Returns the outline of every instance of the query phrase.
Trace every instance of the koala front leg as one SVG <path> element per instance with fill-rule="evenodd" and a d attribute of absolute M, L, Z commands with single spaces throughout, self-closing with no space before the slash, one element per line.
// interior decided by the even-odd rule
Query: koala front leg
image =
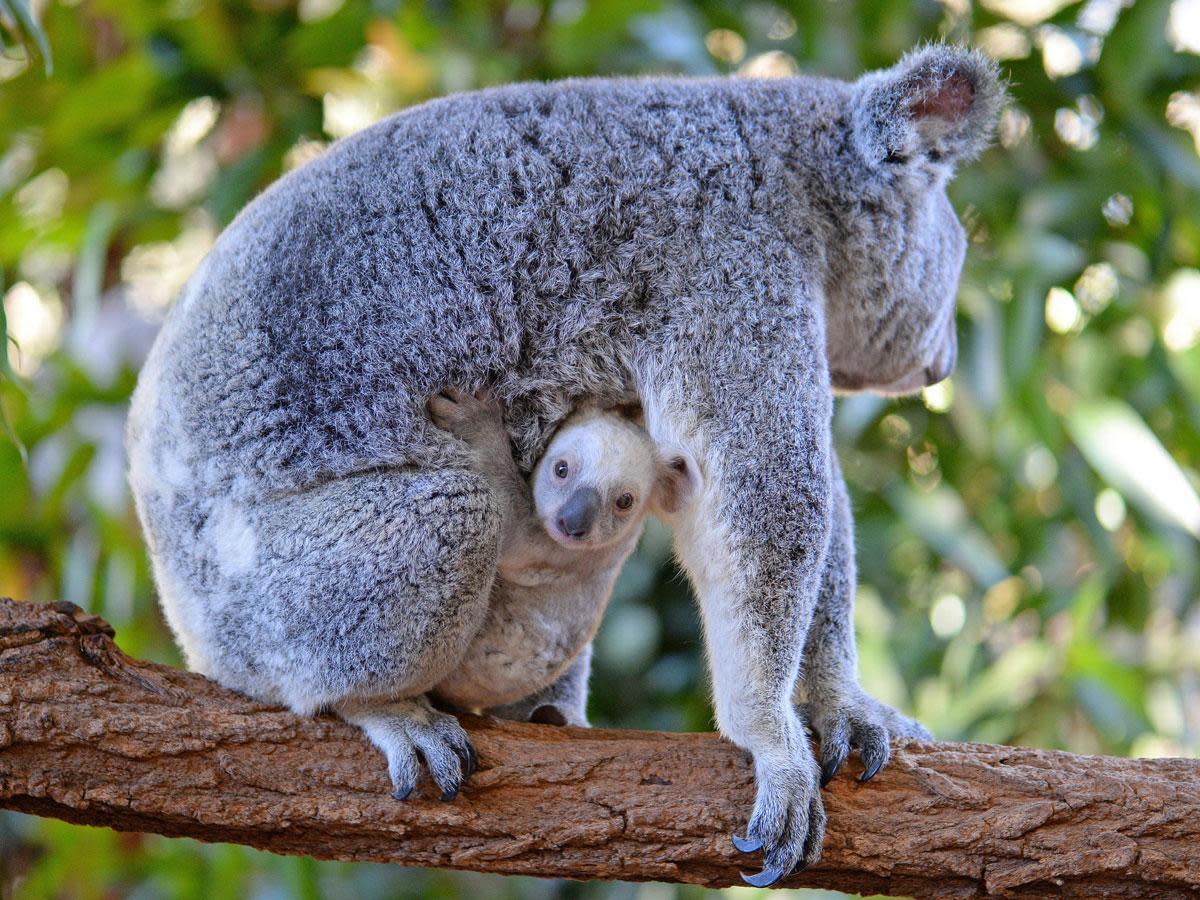
<path fill-rule="evenodd" d="M 587 716 L 588 683 L 591 668 L 592 646 L 589 642 L 569 667 L 555 682 L 529 697 L 513 703 L 487 710 L 491 714 L 508 720 L 556 725 L 570 725 L 580 727 L 589 727 Z"/>
<path fill-rule="evenodd" d="M 823 355 L 824 338 L 820 307 L 784 301 L 773 308 L 761 306 L 746 317 L 747 303 L 728 304 L 735 321 L 715 323 L 696 334 L 697 343 L 639 373 L 648 429 L 664 452 L 692 458 L 700 472 L 698 495 L 674 517 L 677 553 L 699 596 L 711 669 L 717 722 L 723 734 L 753 754 L 758 794 L 745 839 L 734 838 L 739 850 L 765 852 L 765 870 L 746 881 L 764 887 L 819 858 L 826 818 L 819 793 L 819 770 L 793 698 L 802 652 L 815 605 L 829 528 L 830 391 Z"/>
<path fill-rule="evenodd" d="M 888 761 L 891 738 L 900 736 L 932 741 L 932 735 L 921 724 L 873 698 L 859 687 L 857 672 L 857 656 L 853 617 L 856 574 L 852 513 L 849 497 L 837 458 L 832 455 L 832 525 L 819 598 L 805 649 L 802 677 L 797 686 L 797 701 L 803 704 L 807 720 L 820 739 L 821 783 L 823 787 L 832 779 L 853 748 L 859 751 L 864 768 L 860 781 L 870 780 Z"/>

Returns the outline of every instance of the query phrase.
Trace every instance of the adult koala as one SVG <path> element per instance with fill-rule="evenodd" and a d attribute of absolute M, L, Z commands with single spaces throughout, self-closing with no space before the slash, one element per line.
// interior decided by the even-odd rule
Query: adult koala
<path fill-rule="evenodd" d="M 886 738 L 896 715 L 858 690 L 846 590 L 828 590 L 816 617 L 825 561 L 850 558 L 848 518 L 829 442 L 832 389 L 909 391 L 944 378 L 955 361 L 954 298 L 966 241 L 943 189 L 955 166 L 987 143 L 1002 93 L 993 65 L 975 53 L 933 45 L 852 84 L 820 78 L 587 80 L 513 86 L 439 100 L 389 118 L 281 179 L 240 213 L 185 288 L 141 376 L 130 419 L 131 478 L 166 613 L 192 667 L 230 686 L 306 713 L 328 707 L 365 726 L 390 754 L 421 752 L 448 797 L 475 758 L 464 731 L 422 697 L 456 665 L 485 615 L 502 523 L 500 505 L 463 444 L 428 423 L 425 400 L 450 385 L 469 392 L 485 385 L 509 408 L 509 430 L 525 470 L 574 404 L 640 398 L 652 438 L 698 471 L 699 489 L 675 522 L 677 551 L 700 597 L 719 729 L 754 756 L 758 796 L 742 848 L 765 850 L 764 885 L 819 856 L 824 824 L 816 764 L 793 695 L 807 643 L 805 697 L 814 727 L 836 748 L 856 732 Z"/>

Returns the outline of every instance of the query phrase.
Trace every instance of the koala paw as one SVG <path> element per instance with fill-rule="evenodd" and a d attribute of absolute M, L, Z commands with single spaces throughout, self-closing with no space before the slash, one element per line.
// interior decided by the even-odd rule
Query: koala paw
<path fill-rule="evenodd" d="M 525 700 L 504 706 L 492 708 L 487 712 L 500 718 L 512 721 L 561 726 L 590 727 L 584 710 L 574 708 L 570 705 L 549 701 L 537 701 Z"/>
<path fill-rule="evenodd" d="M 769 887 L 799 868 L 806 868 L 820 857 L 826 823 L 826 814 L 822 803 L 818 784 L 819 772 L 806 738 L 801 737 L 802 758 L 783 764 L 756 760 L 757 797 L 745 838 L 733 837 L 734 847 L 744 853 L 764 852 L 763 870 L 753 875 L 742 874 L 743 881 L 754 887 Z"/>
<path fill-rule="evenodd" d="M 361 727 L 368 737 L 385 754 L 393 787 L 393 797 L 398 800 L 405 800 L 416 786 L 420 772 L 420 760 L 422 756 L 431 777 L 441 791 L 441 799 L 446 802 L 455 798 L 463 781 L 478 768 L 478 756 L 465 731 L 454 716 L 434 710 L 424 697 L 365 707 L 351 707 L 340 710 L 342 717 Z"/>
<path fill-rule="evenodd" d="M 858 780 L 866 781 L 875 776 L 890 758 L 890 741 L 894 738 L 903 737 L 929 741 L 934 738 L 923 725 L 857 689 L 851 694 L 811 700 L 803 708 L 806 720 L 815 733 L 820 743 L 821 787 L 828 784 L 849 756 L 851 749 L 858 750 L 864 770 Z"/>
<path fill-rule="evenodd" d="M 506 445 L 507 439 L 503 423 L 503 410 L 500 404 L 492 398 L 486 390 L 481 390 L 473 395 L 464 393 L 450 386 L 430 399 L 427 405 L 433 423 L 470 444 L 477 445 L 483 440 L 502 436 Z"/>

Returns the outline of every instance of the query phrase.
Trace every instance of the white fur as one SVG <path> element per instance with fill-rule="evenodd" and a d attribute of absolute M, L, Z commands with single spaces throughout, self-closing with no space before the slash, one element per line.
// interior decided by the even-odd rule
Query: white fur
<path fill-rule="evenodd" d="M 229 577 L 237 577 L 250 573 L 257 561 L 257 538 L 244 509 L 228 499 L 216 502 L 206 528 L 215 556 L 215 561 L 223 574 Z"/>

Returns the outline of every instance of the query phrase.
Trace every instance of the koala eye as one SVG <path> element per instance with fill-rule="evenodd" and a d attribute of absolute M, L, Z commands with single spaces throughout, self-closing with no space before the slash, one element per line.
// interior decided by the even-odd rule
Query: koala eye
<path fill-rule="evenodd" d="M 627 492 L 618 497 L 615 502 L 616 507 L 621 510 L 628 510 L 633 505 L 634 499 L 633 495 Z"/>
<path fill-rule="evenodd" d="M 568 464 L 565 460 L 556 461 L 554 468 L 554 474 L 561 479 L 566 478 L 569 470 Z"/>

